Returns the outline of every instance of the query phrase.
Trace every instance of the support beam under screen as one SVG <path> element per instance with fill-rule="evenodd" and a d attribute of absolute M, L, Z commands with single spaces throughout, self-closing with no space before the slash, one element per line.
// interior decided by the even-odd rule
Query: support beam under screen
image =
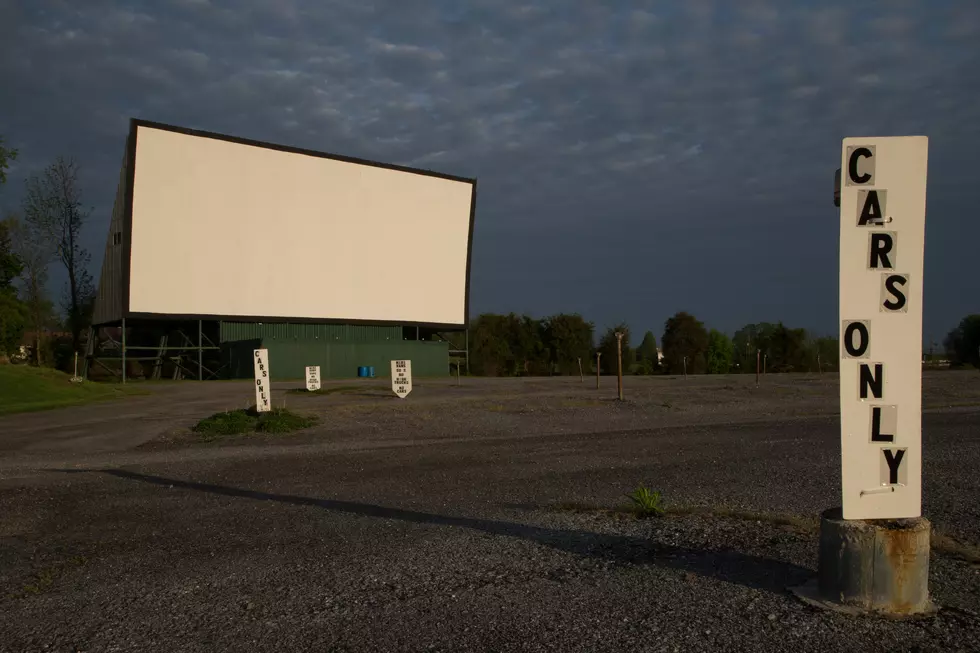
<path fill-rule="evenodd" d="M 122 317 L 121 326 L 121 341 L 122 383 L 125 384 L 127 376 L 126 373 L 126 319 Z"/>

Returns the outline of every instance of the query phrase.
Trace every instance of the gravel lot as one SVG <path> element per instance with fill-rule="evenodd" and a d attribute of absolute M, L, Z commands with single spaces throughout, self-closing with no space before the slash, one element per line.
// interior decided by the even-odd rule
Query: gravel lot
<path fill-rule="evenodd" d="M 185 428 L 213 411 L 245 404 L 250 387 L 231 383 L 160 385 L 152 395 L 120 403 L 0 419 L 0 651 L 238 651 L 328 650 L 347 651 L 697 651 L 701 650 L 822 651 L 980 651 L 980 565 L 941 552 L 932 555 L 931 590 L 943 609 L 936 618 L 905 623 L 821 613 L 797 601 L 786 590 L 814 575 L 817 540 L 807 524 L 731 515 L 733 510 L 812 517 L 839 501 L 839 430 L 834 376 L 769 376 L 756 388 L 753 378 L 627 378 L 627 403 L 614 402 L 615 380 L 569 379 L 421 381 L 405 402 L 392 397 L 377 382 L 345 383 L 349 390 L 312 398 L 277 392 L 293 410 L 321 415 L 321 425 L 291 436 L 237 438 L 204 445 Z M 935 526 L 962 542 L 980 542 L 980 373 L 927 373 L 924 383 L 924 510 Z M 643 522 L 593 508 L 616 506 L 639 483 L 663 490 L 670 506 L 708 506 L 715 514 L 685 513 Z"/>

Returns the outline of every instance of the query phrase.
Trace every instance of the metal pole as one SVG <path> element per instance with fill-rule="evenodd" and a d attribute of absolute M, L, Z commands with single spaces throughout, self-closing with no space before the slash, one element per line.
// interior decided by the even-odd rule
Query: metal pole
<path fill-rule="evenodd" d="M 203 324 L 202 320 L 199 320 L 198 339 L 198 343 L 199 347 L 198 352 L 199 375 L 198 380 L 201 381 L 203 380 Z"/>
<path fill-rule="evenodd" d="M 622 363 L 622 339 L 623 335 L 620 331 L 616 333 L 617 341 L 617 355 L 618 385 L 618 398 L 621 402 L 623 399 L 623 386 Z"/>
<path fill-rule="evenodd" d="M 122 333 L 121 338 L 122 376 L 122 383 L 125 384 L 127 376 L 126 373 L 126 319 L 122 318 L 121 329 Z"/>
<path fill-rule="evenodd" d="M 597 352 L 596 357 L 596 388 L 599 389 L 600 385 L 600 378 L 601 368 L 600 364 L 601 352 Z"/>
<path fill-rule="evenodd" d="M 467 368 L 467 375 L 469 372 L 469 346 L 468 329 L 468 325 L 465 331 L 465 364 Z"/>
<path fill-rule="evenodd" d="M 687 378 L 686 362 L 687 358 L 685 355 L 683 358 L 683 369 L 684 377 Z"/>
<path fill-rule="evenodd" d="M 768 354 L 767 354 L 763 356 L 763 374 L 767 374 L 767 362 Z"/>
<path fill-rule="evenodd" d="M 760 373 L 760 358 L 761 350 L 757 349 L 756 366 L 756 384 L 759 385 Z"/>
<path fill-rule="evenodd" d="M 456 370 L 456 385 L 459 386 L 460 384 L 460 365 L 457 361 Z"/>

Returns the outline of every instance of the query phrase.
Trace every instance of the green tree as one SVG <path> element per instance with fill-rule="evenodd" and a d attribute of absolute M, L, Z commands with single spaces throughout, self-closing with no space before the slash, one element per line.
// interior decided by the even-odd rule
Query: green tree
<path fill-rule="evenodd" d="M 3 142 L 3 137 L 0 135 L 0 185 L 5 184 L 7 179 L 6 173 L 9 168 L 10 162 L 16 159 L 18 154 L 18 150 L 10 148 L 4 147 Z"/>
<path fill-rule="evenodd" d="M 737 372 L 755 374 L 757 350 L 760 357 L 770 351 L 772 338 L 776 325 L 768 323 L 747 324 L 737 331 L 733 339 L 734 359 Z"/>
<path fill-rule="evenodd" d="M 663 363 L 668 373 L 673 374 L 681 373 L 685 368 L 685 358 L 687 372 L 696 374 L 705 372 L 706 366 L 706 356 L 708 344 L 708 335 L 704 325 L 691 314 L 684 312 L 679 312 L 666 321 L 664 334 L 661 340 L 664 355 Z"/>
<path fill-rule="evenodd" d="M 767 370 L 771 372 L 804 372 L 811 368 L 808 364 L 806 343 L 807 335 L 805 329 L 790 329 L 780 322 L 773 331 L 768 352 Z"/>
<path fill-rule="evenodd" d="M 542 321 L 544 344 L 549 353 L 549 361 L 557 367 L 562 374 L 578 374 L 578 360 L 581 359 L 583 368 L 588 367 L 594 339 L 594 325 L 584 319 L 578 314 L 558 314 L 549 317 Z"/>
<path fill-rule="evenodd" d="M 980 314 L 972 314 L 964 317 L 957 326 L 945 337 L 944 344 L 951 366 L 958 367 L 971 365 L 980 368 Z"/>
<path fill-rule="evenodd" d="M 494 314 L 481 314 L 470 327 L 470 366 L 473 373 L 482 375 L 495 376 L 506 374 L 508 363 L 512 356 L 506 331 L 506 317 Z"/>
<path fill-rule="evenodd" d="M 708 336 L 708 343 L 706 357 L 706 366 L 708 374 L 727 374 L 730 370 L 733 363 L 734 349 L 732 341 L 727 335 L 715 329 L 710 329 Z"/>
<path fill-rule="evenodd" d="M 7 290 L 13 290 L 13 282 L 21 275 L 24 266 L 14 250 L 12 240 L 12 233 L 15 223 L 15 218 L 10 217 L 0 222 L 0 291 Z"/>
<path fill-rule="evenodd" d="M 81 235 L 89 214 L 82 204 L 79 177 L 80 168 L 73 158 L 59 157 L 40 174 L 28 178 L 25 201 L 25 217 L 28 222 L 46 231 L 45 236 L 54 246 L 55 257 L 65 269 L 67 280 L 61 304 L 67 318 L 66 323 L 72 335 L 72 350 L 78 351 L 82 333 L 88 325 L 87 313 L 95 291 L 93 281 L 88 269 L 90 254 L 81 244 Z"/>
<path fill-rule="evenodd" d="M 821 372 L 839 372 L 839 363 L 840 351 L 838 338 L 834 337 L 818 337 L 813 340 L 812 346 L 814 361 L 814 368 Z"/>
<path fill-rule="evenodd" d="M 39 222 L 37 218 L 21 220 L 14 215 L 6 221 L 9 232 L 12 252 L 16 255 L 22 267 L 20 278 L 22 299 L 26 305 L 28 314 L 28 324 L 33 344 L 33 363 L 39 366 L 45 364 L 45 345 L 46 333 L 52 322 L 53 308 L 47 297 L 45 289 L 47 283 L 50 264 L 54 256 L 54 247 L 48 236 L 48 229 L 46 225 Z"/>
<path fill-rule="evenodd" d="M 659 367 L 659 358 L 657 349 L 655 335 L 650 331 L 646 331 L 640 344 L 637 350 L 637 359 L 642 368 L 644 373 L 650 374 Z"/>
<path fill-rule="evenodd" d="M 618 374 L 618 346 L 616 332 L 623 333 L 622 342 L 623 373 L 628 374 L 628 363 L 631 359 L 630 338 L 629 326 L 625 323 L 620 323 L 607 329 L 600 340 L 597 351 L 601 353 L 600 364 L 603 372 L 607 374 Z"/>
<path fill-rule="evenodd" d="M 27 306 L 18 297 L 13 282 L 21 275 L 24 266 L 14 251 L 12 241 L 13 217 L 0 221 L 0 357 L 8 357 L 14 354 L 22 343 L 23 336 L 28 321 Z"/>

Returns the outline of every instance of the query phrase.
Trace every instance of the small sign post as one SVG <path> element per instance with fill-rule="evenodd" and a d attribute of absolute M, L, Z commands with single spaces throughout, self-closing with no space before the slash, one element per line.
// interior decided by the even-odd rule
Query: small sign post
<path fill-rule="evenodd" d="M 392 360 L 391 365 L 392 390 L 398 397 L 404 399 L 412 390 L 411 360 Z"/>
<path fill-rule="evenodd" d="M 312 392 L 317 391 L 321 388 L 320 375 L 320 366 L 306 366 L 306 385 L 307 391 Z"/>
<path fill-rule="evenodd" d="M 254 369 L 256 400 L 256 412 L 267 412 L 271 410 L 271 393 L 269 372 L 268 353 L 268 349 L 254 349 Z"/>

